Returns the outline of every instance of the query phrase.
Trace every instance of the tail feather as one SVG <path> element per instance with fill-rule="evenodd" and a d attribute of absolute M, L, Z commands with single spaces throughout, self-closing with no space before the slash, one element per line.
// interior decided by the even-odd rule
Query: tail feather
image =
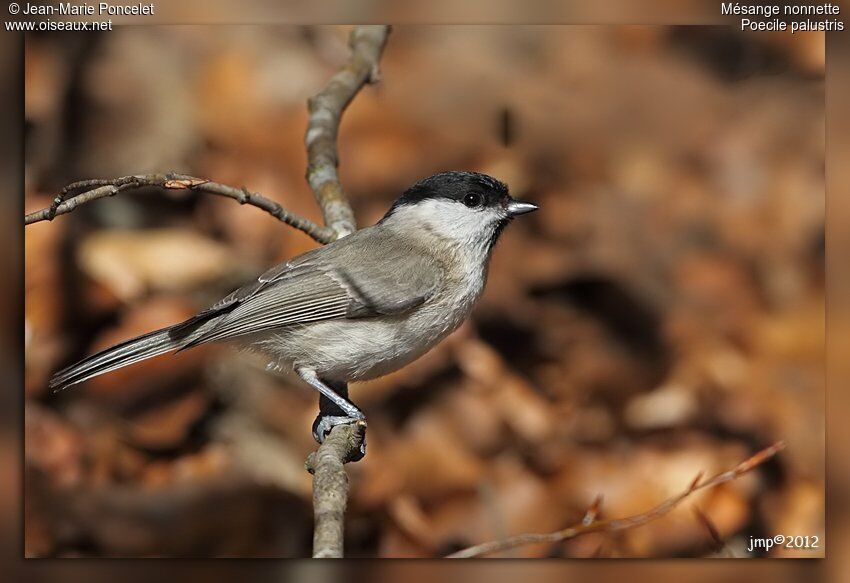
<path fill-rule="evenodd" d="M 189 339 L 182 335 L 176 335 L 171 331 L 176 327 L 170 327 L 151 332 L 118 344 L 86 358 L 56 373 L 49 382 L 50 388 L 55 392 L 97 376 L 140 361 L 180 348 Z"/>

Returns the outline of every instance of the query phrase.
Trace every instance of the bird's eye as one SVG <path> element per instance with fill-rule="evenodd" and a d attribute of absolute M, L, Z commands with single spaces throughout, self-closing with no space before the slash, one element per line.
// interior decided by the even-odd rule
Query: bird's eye
<path fill-rule="evenodd" d="M 482 196 L 478 193 L 469 193 L 464 197 L 463 202 L 466 206 L 472 208 L 480 206 L 482 202 Z"/>

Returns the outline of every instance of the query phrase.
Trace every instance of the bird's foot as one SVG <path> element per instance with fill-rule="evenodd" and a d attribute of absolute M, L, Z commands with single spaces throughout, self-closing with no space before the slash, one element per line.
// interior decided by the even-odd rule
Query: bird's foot
<path fill-rule="evenodd" d="M 358 411 L 358 415 L 354 416 L 349 416 L 331 415 L 320 413 L 316 418 L 313 424 L 312 431 L 314 439 L 320 444 L 322 444 L 335 426 L 340 425 L 353 424 L 365 419 L 365 415 Z M 364 457 L 366 452 L 365 434 L 362 441 L 361 440 L 359 455 L 350 461 L 358 461 Z"/>

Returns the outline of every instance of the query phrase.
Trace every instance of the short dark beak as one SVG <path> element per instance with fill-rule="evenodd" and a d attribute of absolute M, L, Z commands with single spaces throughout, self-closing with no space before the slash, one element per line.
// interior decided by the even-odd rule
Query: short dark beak
<path fill-rule="evenodd" d="M 538 209 L 539 207 L 533 203 L 516 200 L 511 200 L 506 207 L 509 216 L 513 217 L 532 212 Z"/>

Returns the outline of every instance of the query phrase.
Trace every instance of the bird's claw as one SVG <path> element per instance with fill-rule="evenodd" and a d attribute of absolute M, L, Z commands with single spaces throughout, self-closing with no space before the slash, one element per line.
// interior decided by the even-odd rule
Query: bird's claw
<path fill-rule="evenodd" d="M 313 436 L 317 443 L 322 444 L 330 433 L 333 428 L 338 425 L 353 424 L 366 419 L 362 413 L 354 417 L 331 415 L 325 415 L 320 413 L 314 421 L 312 430 Z M 364 457 L 366 452 L 366 442 L 365 437 L 361 440 L 359 455 L 350 461 L 358 461 Z"/>

